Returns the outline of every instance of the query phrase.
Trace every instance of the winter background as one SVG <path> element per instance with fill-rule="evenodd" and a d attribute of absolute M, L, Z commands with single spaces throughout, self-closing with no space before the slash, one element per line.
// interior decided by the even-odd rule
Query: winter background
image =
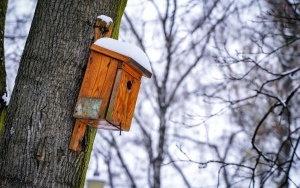
<path fill-rule="evenodd" d="M 119 133 L 99 130 L 96 138 L 88 172 L 87 179 L 99 179 L 104 181 L 106 187 L 155 187 L 158 176 L 162 187 L 300 187 L 299 170 L 299 98 L 299 33 L 299 2 L 294 0 L 280 1 L 275 2 L 250 0 L 243 1 L 215 0 L 207 2 L 191 0 L 177 1 L 145 1 L 129 0 L 122 21 L 119 40 L 134 44 L 144 51 L 149 58 L 154 75 L 152 79 L 143 79 L 133 121 L 130 132 Z M 5 42 L 5 54 L 7 77 L 7 95 L 3 97 L 9 101 L 18 67 L 34 12 L 36 2 L 32 0 L 10 0 L 6 19 Z"/>

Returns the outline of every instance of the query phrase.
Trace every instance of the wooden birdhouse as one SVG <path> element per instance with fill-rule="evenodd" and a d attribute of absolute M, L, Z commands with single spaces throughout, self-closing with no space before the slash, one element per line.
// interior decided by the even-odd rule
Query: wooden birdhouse
<path fill-rule="evenodd" d="M 77 146 L 72 147 L 72 142 L 82 138 L 82 131 L 86 125 L 97 128 L 110 130 L 129 131 L 131 124 L 141 82 L 141 77 L 144 76 L 150 78 L 152 75 L 151 68 L 147 56 L 137 47 L 109 38 L 101 38 L 91 45 L 91 51 L 85 74 L 83 80 L 73 115 L 76 119 L 77 129 L 75 124 L 75 126 L 70 144 L 70 148 L 74 150 Z M 79 130 L 81 135 L 76 135 Z"/>

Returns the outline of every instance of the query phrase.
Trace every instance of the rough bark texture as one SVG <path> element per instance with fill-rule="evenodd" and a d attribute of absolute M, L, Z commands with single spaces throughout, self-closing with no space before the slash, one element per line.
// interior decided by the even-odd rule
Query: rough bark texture
<path fill-rule="evenodd" d="M 33 21 L 22 58 L 14 89 L 8 110 L 4 133 L 0 145 L 0 187 L 82 187 L 92 146 L 95 131 L 89 130 L 86 136 L 84 150 L 80 152 L 71 152 L 68 147 L 75 119 L 71 116 L 75 104 L 87 61 L 93 34 L 93 24 L 97 15 L 102 14 L 107 15 L 118 21 L 127 1 L 118 0 L 84 1 L 77 0 L 73 1 L 63 0 L 59 1 L 49 0 L 47 1 L 38 1 Z"/>
<path fill-rule="evenodd" d="M 6 106 L 2 98 L 2 97 L 6 92 L 6 79 L 4 53 L 4 34 L 5 22 L 5 18 L 7 7 L 7 0 L 2 0 L 0 3 L 0 137 L 1 137 L 4 125 L 4 121 L 6 113 Z"/>

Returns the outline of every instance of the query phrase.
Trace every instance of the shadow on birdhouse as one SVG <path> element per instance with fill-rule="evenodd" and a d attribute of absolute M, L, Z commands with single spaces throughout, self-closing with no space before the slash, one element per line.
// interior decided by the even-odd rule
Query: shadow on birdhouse
<path fill-rule="evenodd" d="M 73 115 L 76 119 L 76 121 L 69 147 L 72 150 L 77 151 L 81 150 L 80 142 L 84 135 L 87 125 L 91 127 L 102 129 L 124 131 L 129 131 L 141 82 L 141 77 L 144 76 L 150 78 L 152 75 L 151 68 L 147 56 L 138 48 L 129 44 L 125 43 L 109 38 L 101 38 L 91 45 L 91 52 L 75 108 Z"/>

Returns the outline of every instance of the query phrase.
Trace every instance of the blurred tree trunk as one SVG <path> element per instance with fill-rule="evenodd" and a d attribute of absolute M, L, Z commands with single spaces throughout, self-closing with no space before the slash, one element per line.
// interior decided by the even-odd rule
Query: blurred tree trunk
<path fill-rule="evenodd" d="M 293 3 L 287 1 L 281 0 L 282 1 L 271 2 L 273 1 L 268 2 L 270 7 L 274 12 L 273 18 L 276 25 L 274 24 L 279 33 L 282 37 L 283 46 L 288 45 L 281 50 L 285 52 L 289 52 L 294 55 L 279 56 L 280 62 L 281 62 L 279 68 L 284 72 L 291 70 L 299 66 L 299 63 L 295 55 L 296 55 L 299 48 L 299 43 L 294 43 L 288 44 L 293 40 L 297 34 L 299 30 L 299 23 L 298 25 L 299 20 L 290 18 L 296 17 L 296 11 Z M 288 106 L 284 107 L 280 113 L 281 125 L 278 129 L 278 139 L 282 144 L 278 151 L 278 164 L 280 167 L 277 176 L 273 177 L 273 181 L 278 183 L 278 187 L 284 188 L 288 188 L 290 183 L 289 178 L 290 172 L 289 161 L 293 161 L 291 157 L 294 151 L 293 145 L 290 136 L 292 120 L 292 115 L 289 109 L 296 104 L 288 104 Z M 294 89 L 294 85 L 292 76 L 281 79 L 282 84 L 277 84 L 276 87 L 278 91 L 277 93 L 281 93 L 282 98 L 288 98 L 290 92 Z M 286 140 L 284 139 L 289 138 Z"/>
<path fill-rule="evenodd" d="M 117 36 L 119 24 L 127 1 L 123 0 L 80 1 L 76 0 L 71 2 L 66 0 L 58 1 L 38 1 L 30 32 L 23 53 L 11 100 L 8 109 L 3 136 L 0 142 L 0 187 L 83 187 L 84 181 L 95 134 L 95 130 L 89 130 L 83 142 L 83 152 L 72 152 L 67 148 L 72 132 L 74 121 L 72 114 L 89 54 L 89 48 L 92 42 L 93 32 L 93 25 L 97 15 L 102 14 L 112 17 L 115 22 L 115 27 L 113 36 Z M 2 81 L 0 86 L 2 90 Z"/>
<path fill-rule="evenodd" d="M 2 97 L 6 92 L 6 76 L 5 71 L 4 52 L 4 36 L 5 22 L 5 18 L 7 7 L 7 0 L 4 0 L 0 2 L 0 137 L 2 134 L 4 123 L 4 121 L 6 113 L 6 106 L 2 98 Z"/>

